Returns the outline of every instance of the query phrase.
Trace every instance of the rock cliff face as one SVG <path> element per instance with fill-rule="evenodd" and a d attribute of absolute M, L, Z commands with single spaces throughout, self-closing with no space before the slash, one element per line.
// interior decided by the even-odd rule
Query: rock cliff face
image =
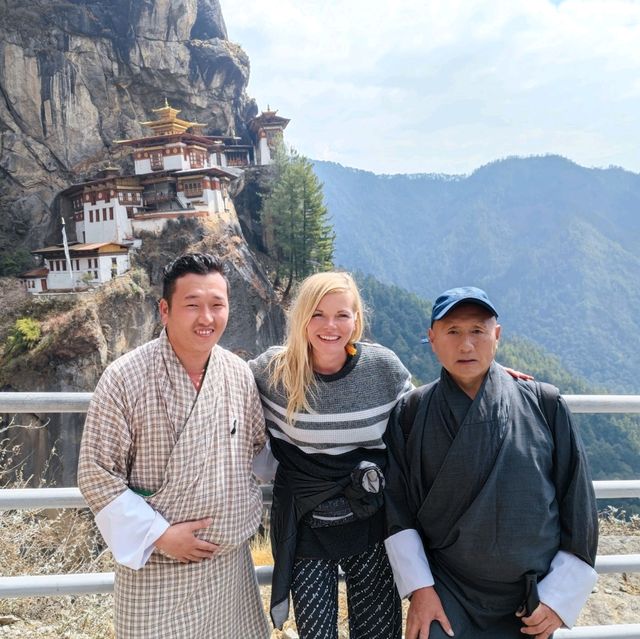
<path fill-rule="evenodd" d="M 109 160 L 118 162 L 127 151 L 113 146 L 114 140 L 139 137 L 143 132 L 139 122 L 151 119 L 151 109 L 164 105 L 165 98 L 187 119 L 205 124 L 205 134 L 246 135 L 246 122 L 257 113 L 256 105 L 245 93 L 249 72 L 249 60 L 240 47 L 228 41 L 218 0 L 0 0 L 0 251 L 9 253 L 18 248 L 33 249 L 47 241 L 57 241 L 59 210 L 55 196 L 61 189 L 90 177 Z"/>
<path fill-rule="evenodd" d="M 106 163 L 124 164 L 129 151 L 113 144 L 114 140 L 144 136 L 140 122 L 153 119 L 152 109 L 164 105 L 165 99 L 186 119 L 204 124 L 204 133 L 247 136 L 246 122 L 257 113 L 255 102 L 245 95 L 250 63 L 241 48 L 228 41 L 218 0 L 0 0 L 0 274 L 30 266 L 28 251 L 47 243 L 59 243 L 59 217 L 67 209 L 56 195 L 67 186 L 92 178 Z M 170 223 L 161 237 L 144 236 L 142 249 L 135 255 L 136 270 L 89 294 L 36 298 L 21 293 L 18 280 L 0 278 L 0 391 L 92 391 L 106 365 L 118 356 L 153 338 L 159 331 L 156 303 L 160 295 L 161 268 L 172 258 L 188 249 L 216 252 L 229 266 L 231 317 L 221 345 L 249 358 L 282 339 L 284 318 L 276 296 L 244 238 L 235 210 L 226 215 L 201 221 L 187 220 Z M 7 432 L 29 458 L 25 471 L 60 485 L 74 485 L 77 453 L 84 415 L 17 416 L 16 423 L 48 424 L 43 428 L 16 428 Z M 2 349 L 14 321 L 21 316 L 39 320 L 44 338 L 33 350 L 8 356 Z M 231 190 L 237 194 L 243 183 L 239 181 Z"/>

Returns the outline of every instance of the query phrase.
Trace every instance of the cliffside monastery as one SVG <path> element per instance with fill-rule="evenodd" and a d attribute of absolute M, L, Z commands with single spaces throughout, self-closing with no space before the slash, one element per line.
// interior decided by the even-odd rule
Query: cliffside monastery
<path fill-rule="evenodd" d="M 66 244 L 66 236 L 63 225 L 63 243 L 31 251 L 43 261 L 41 266 L 20 275 L 27 290 L 32 294 L 80 290 L 102 284 L 129 270 L 131 251 L 140 247 L 142 241 L 136 237 L 140 231 L 160 232 L 169 219 L 214 216 L 230 210 L 231 206 L 227 185 L 250 165 L 269 165 L 276 148 L 283 140 L 283 132 L 289 121 L 269 109 L 251 121 L 252 144 L 242 144 L 237 137 L 209 136 L 202 134 L 203 125 L 178 118 L 179 111 L 165 102 L 165 107 L 153 110 L 157 119 L 141 123 L 151 132 L 145 137 L 115 142 L 132 148 L 135 174 L 127 176 L 120 175 L 118 167 L 109 167 L 97 179 L 71 186 L 60 194 L 72 204 L 77 241 Z"/>

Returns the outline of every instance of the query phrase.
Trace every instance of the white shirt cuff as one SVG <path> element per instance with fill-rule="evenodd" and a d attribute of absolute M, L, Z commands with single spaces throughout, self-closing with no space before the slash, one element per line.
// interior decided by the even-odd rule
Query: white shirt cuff
<path fill-rule="evenodd" d="M 171 525 L 139 495 L 127 489 L 96 514 L 95 521 L 116 562 L 135 570 L 141 568 L 148 560 L 154 549 L 154 543 L 166 530 Z"/>
<path fill-rule="evenodd" d="M 253 473 L 261 482 L 268 483 L 274 480 L 279 461 L 274 456 L 271 450 L 270 440 L 267 441 L 262 449 L 253 459 Z"/>
<path fill-rule="evenodd" d="M 540 600 L 552 609 L 562 620 L 566 627 L 571 628 L 575 623 L 582 608 L 586 602 L 597 581 L 597 573 L 592 567 L 571 553 L 564 551 L 558 551 L 551 563 L 550 572 L 538 583 L 538 591 Z"/>
<path fill-rule="evenodd" d="M 405 598 L 420 588 L 434 586 L 434 581 L 419 533 L 414 529 L 405 529 L 387 538 L 384 543 L 394 576 L 397 589 L 401 598 Z"/>

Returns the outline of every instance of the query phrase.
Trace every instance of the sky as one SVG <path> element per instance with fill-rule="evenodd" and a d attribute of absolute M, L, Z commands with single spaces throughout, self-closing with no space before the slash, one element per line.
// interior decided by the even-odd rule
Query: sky
<path fill-rule="evenodd" d="M 285 142 L 307 157 L 380 173 L 430 173 L 467 174 L 486 163 L 509 156 L 560 154 L 586 167 L 618 166 L 640 173 L 640 0 L 311 0 L 220 0 L 230 41 L 240 44 L 251 60 L 251 74 L 248 91 L 262 111 L 269 106 L 291 121 L 285 132 Z"/>

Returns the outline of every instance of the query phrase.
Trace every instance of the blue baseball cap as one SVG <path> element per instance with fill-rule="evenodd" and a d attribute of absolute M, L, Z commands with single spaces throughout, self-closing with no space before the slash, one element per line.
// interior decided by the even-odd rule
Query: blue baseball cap
<path fill-rule="evenodd" d="M 446 291 L 439 296 L 435 301 L 433 305 L 431 319 L 431 327 L 434 322 L 443 318 L 451 311 L 459 305 L 463 303 L 472 303 L 484 307 L 496 317 L 499 317 L 495 307 L 483 290 L 475 287 L 458 287 Z"/>

